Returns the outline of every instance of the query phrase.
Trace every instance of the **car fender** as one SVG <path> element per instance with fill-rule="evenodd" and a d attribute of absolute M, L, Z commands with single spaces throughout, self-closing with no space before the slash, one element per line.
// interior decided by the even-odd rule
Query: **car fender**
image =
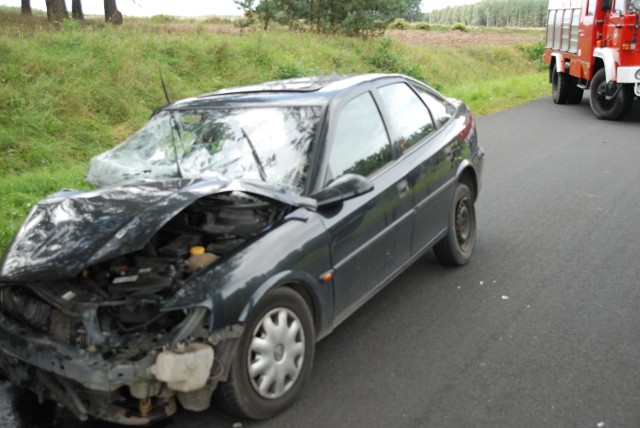
<path fill-rule="evenodd" d="M 318 291 L 323 287 L 332 288 L 331 284 L 323 283 L 317 278 L 315 278 L 307 272 L 296 269 L 281 272 L 273 276 L 267 280 L 256 290 L 242 310 L 237 321 L 242 324 L 246 323 L 251 314 L 262 298 L 271 291 L 280 287 L 297 286 L 301 287 L 312 300 L 310 309 L 315 316 L 322 316 L 317 309 L 321 304 L 318 297 Z"/>
<path fill-rule="evenodd" d="M 318 320 L 320 329 L 329 324 L 333 313 L 333 291 L 332 284 L 322 283 L 319 279 L 323 273 L 331 270 L 327 233 L 317 214 L 301 207 L 290 214 L 280 223 L 254 241 L 238 249 L 235 253 L 205 269 L 188 280 L 181 289 L 163 304 L 163 311 L 184 309 L 196 306 L 210 307 L 214 315 L 214 329 L 245 322 L 253 308 L 265 294 L 275 287 L 290 284 L 303 287 L 310 294 L 322 317 Z"/>

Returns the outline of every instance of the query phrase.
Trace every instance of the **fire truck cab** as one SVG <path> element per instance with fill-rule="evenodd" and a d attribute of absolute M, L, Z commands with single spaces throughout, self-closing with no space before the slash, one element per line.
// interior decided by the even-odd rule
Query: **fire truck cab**
<path fill-rule="evenodd" d="M 549 66 L 549 79 L 552 86 L 552 99 L 557 104 L 576 104 L 581 102 L 585 88 L 590 90 L 589 98 L 592 111 L 599 119 L 616 120 L 623 118 L 629 112 L 636 97 L 640 97 L 640 50 L 638 44 L 638 38 L 640 15 L 640 0 L 549 0 L 545 51 L 544 60 Z"/>

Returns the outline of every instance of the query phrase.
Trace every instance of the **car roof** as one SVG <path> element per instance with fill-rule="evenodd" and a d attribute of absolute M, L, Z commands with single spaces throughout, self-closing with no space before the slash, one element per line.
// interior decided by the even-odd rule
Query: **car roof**
<path fill-rule="evenodd" d="M 257 105 L 271 105 L 321 106 L 326 105 L 333 98 L 352 88 L 377 80 L 388 78 L 397 78 L 402 76 L 395 74 L 375 74 L 339 75 L 335 73 L 331 75 L 314 76 L 272 81 L 258 84 L 238 87 L 227 88 L 195 97 L 177 101 L 166 106 L 162 109 L 188 109 L 226 107 L 230 107 L 235 104 L 244 106 Z"/>

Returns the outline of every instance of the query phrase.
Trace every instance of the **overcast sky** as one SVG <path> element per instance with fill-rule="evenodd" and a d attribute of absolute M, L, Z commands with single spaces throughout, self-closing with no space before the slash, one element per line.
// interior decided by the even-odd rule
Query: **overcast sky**
<path fill-rule="evenodd" d="M 118 9 L 126 16 L 151 16 L 161 14 L 175 16 L 203 16 L 216 15 L 220 16 L 241 15 L 240 11 L 232 0 L 117 0 Z M 423 0 L 422 5 L 423 12 L 455 5 L 475 3 L 481 0 Z M 82 0 L 83 12 L 88 15 L 99 15 L 104 13 L 103 0 Z M 45 0 L 31 0 L 32 9 L 46 10 Z M 21 0 L 0 0 L 0 5 L 20 7 Z M 66 0 L 67 7 L 71 9 L 71 0 Z"/>

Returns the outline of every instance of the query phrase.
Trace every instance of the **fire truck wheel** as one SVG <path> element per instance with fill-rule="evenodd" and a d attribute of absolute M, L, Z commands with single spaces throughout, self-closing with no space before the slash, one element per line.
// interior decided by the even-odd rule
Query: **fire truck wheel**
<path fill-rule="evenodd" d="M 632 106 L 634 94 L 632 85 L 610 83 L 609 85 L 606 81 L 605 69 L 600 69 L 595 74 L 591 82 L 590 97 L 590 103 L 592 111 L 599 119 L 610 120 L 618 120 L 624 117 L 630 110 Z"/>
<path fill-rule="evenodd" d="M 554 68 L 552 75 L 552 96 L 554 103 L 559 104 L 566 104 L 569 99 L 571 88 L 571 79 L 569 75 L 564 73 L 558 73 Z"/>

